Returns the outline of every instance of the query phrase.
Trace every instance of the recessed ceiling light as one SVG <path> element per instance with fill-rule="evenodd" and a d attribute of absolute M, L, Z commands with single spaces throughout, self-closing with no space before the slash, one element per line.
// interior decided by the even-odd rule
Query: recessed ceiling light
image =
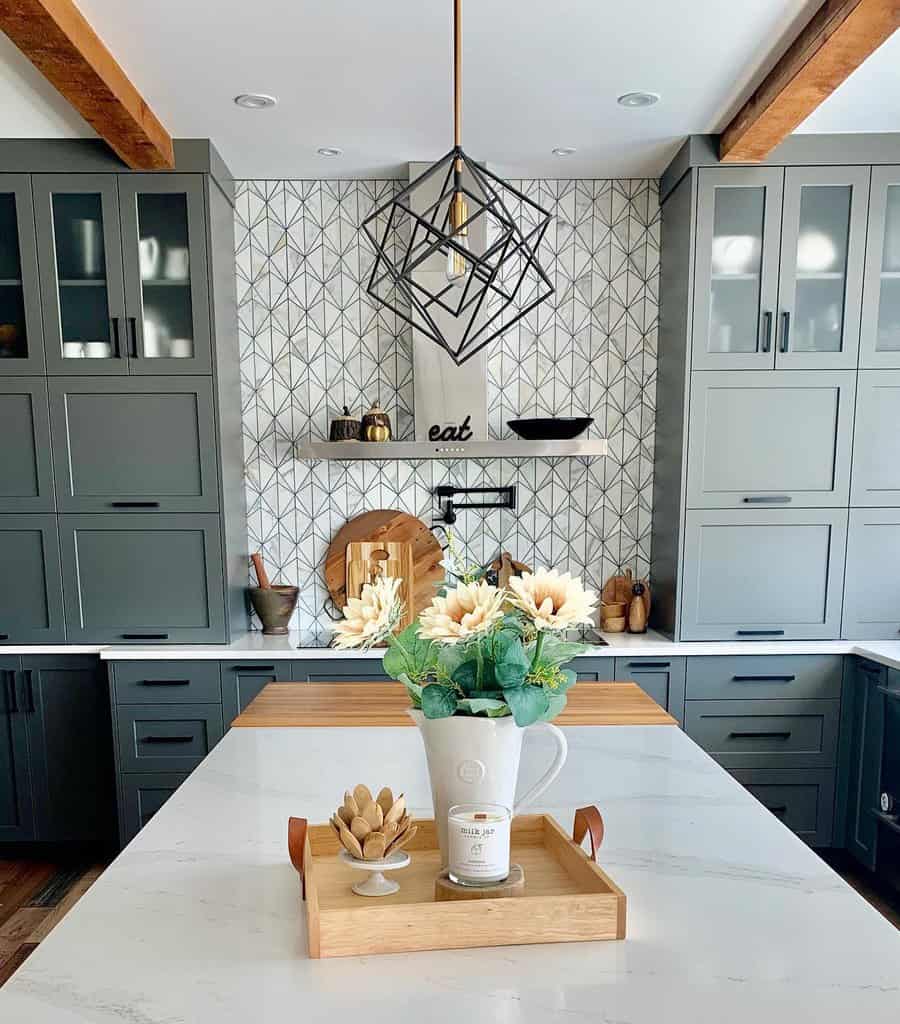
<path fill-rule="evenodd" d="M 318 148 L 317 152 L 320 156 L 329 157 L 337 157 L 343 155 L 343 149 L 336 147 L 323 146 Z"/>
<path fill-rule="evenodd" d="M 246 93 L 234 97 L 234 103 L 242 108 L 251 109 L 263 109 L 275 106 L 278 102 L 276 97 L 267 94 L 255 93 Z"/>
<path fill-rule="evenodd" d="M 575 153 L 576 151 L 575 147 L 561 146 L 552 148 L 552 154 L 561 157 L 569 156 Z"/>
<path fill-rule="evenodd" d="M 618 104 L 624 107 L 631 108 L 641 108 L 651 106 L 658 102 L 660 98 L 659 94 L 651 92 L 639 91 L 635 91 L 620 95 L 617 99 Z"/>

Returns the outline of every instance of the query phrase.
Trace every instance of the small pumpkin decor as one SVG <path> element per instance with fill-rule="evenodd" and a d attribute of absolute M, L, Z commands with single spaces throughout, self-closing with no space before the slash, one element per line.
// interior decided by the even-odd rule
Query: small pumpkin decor
<path fill-rule="evenodd" d="M 342 415 L 333 418 L 330 425 L 330 441 L 334 442 L 345 441 L 359 441 L 361 427 L 360 420 L 350 414 L 349 408 L 345 404 Z"/>
<path fill-rule="evenodd" d="M 391 440 L 392 436 L 390 419 L 388 415 L 376 401 L 369 410 L 363 415 L 361 424 L 360 439 L 369 442 L 386 442 Z"/>

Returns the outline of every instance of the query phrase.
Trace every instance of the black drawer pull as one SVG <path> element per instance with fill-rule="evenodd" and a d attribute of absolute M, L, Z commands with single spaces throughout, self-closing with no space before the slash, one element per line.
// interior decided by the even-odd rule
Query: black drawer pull
<path fill-rule="evenodd" d="M 18 713 L 19 710 L 17 697 L 15 672 L 8 670 L 3 673 L 5 678 L 7 691 L 6 695 L 7 705 L 7 712 L 11 714 Z"/>
<path fill-rule="evenodd" d="M 732 680 L 736 682 L 779 682 L 788 683 L 796 680 L 796 675 L 733 675 Z"/>
<path fill-rule="evenodd" d="M 747 496 L 743 497 L 742 502 L 749 504 L 786 504 L 791 503 L 793 497 L 786 495 L 771 495 L 769 496 Z"/>
<path fill-rule="evenodd" d="M 139 681 L 139 685 L 148 686 L 185 686 L 190 684 L 190 679 L 146 679 Z"/>
<path fill-rule="evenodd" d="M 771 345 L 773 316 L 772 311 L 765 311 L 763 314 L 763 320 L 764 330 L 762 342 L 762 353 L 768 353 L 771 349 Z"/>
<path fill-rule="evenodd" d="M 749 731 L 737 732 L 733 731 L 728 734 L 728 739 L 776 739 L 786 741 L 791 737 L 792 731 Z"/>
<path fill-rule="evenodd" d="M 232 671 L 239 672 L 274 672 L 275 668 L 274 665 L 241 664 L 232 666 Z"/>
<path fill-rule="evenodd" d="M 162 640 L 170 638 L 168 633 L 123 633 L 120 638 L 127 640 Z"/>
<path fill-rule="evenodd" d="M 1 634 L 0 635 L 0 640 L 4 641 L 9 639 L 9 635 L 5 633 Z"/>
<path fill-rule="evenodd" d="M 769 811 L 777 816 L 780 816 L 786 813 L 788 809 L 786 805 L 765 805 Z"/>
<path fill-rule="evenodd" d="M 26 708 L 26 712 L 31 713 L 35 712 L 34 688 L 33 681 L 33 671 L 29 669 L 22 672 L 26 686 L 26 697 L 27 701 Z"/>
<path fill-rule="evenodd" d="M 785 632 L 783 629 L 766 630 L 746 629 L 738 629 L 735 635 L 742 636 L 783 636 Z"/>
<path fill-rule="evenodd" d="M 663 661 L 659 662 L 628 662 L 628 668 L 647 669 L 662 669 L 671 667 L 671 663 L 667 661 Z"/>
<path fill-rule="evenodd" d="M 160 501 L 115 501 L 110 503 L 110 507 L 117 508 L 128 509 L 160 508 Z"/>
<path fill-rule="evenodd" d="M 189 735 L 185 736 L 178 735 L 168 736 L 148 735 L 141 738 L 140 742 L 151 744 L 181 744 L 193 742 L 194 737 Z"/>
<path fill-rule="evenodd" d="M 896 699 L 900 699 L 900 691 L 883 686 L 878 685 L 876 688 L 877 691 L 889 697 Z"/>

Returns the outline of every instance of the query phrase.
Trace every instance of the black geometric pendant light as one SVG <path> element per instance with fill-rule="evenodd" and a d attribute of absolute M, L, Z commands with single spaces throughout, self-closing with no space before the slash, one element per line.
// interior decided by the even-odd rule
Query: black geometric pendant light
<path fill-rule="evenodd" d="M 375 260 L 367 289 L 374 298 L 446 350 L 455 362 L 460 365 L 554 293 L 554 287 L 535 256 L 552 215 L 518 190 L 469 158 L 461 147 L 461 0 L 454 0 L 454 147 L 386 204 L 377 209 L 360 225 L 375 249 Z M 520 223 L 516 222 L 502 199 L 508 193 L 520 202 Z M 478 253 L 470 243 L 470 229 L 477 225 L 477 234 L 485 240 Z"/>

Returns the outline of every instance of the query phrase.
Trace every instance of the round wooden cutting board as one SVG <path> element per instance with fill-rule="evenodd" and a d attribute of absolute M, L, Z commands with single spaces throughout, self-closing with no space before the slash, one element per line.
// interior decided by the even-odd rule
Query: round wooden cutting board
<path fill-rule="evenodd" d="M 410 514 L 395 510 L 374 510 L 362 514 L 348 521 L 333 538 L 326 554 L 324 576 L 330 596 L 339 610 L 346 604 L 346 550 L 350 542 L 385 541 L 410 542 L 413 547 L 413 564 L 412 611 L 415 616 L 432 601 L 438 585 L 444 581 L 445 571 L 439 563 L 443 557 L 442 547 L 426 523 Z"/>

